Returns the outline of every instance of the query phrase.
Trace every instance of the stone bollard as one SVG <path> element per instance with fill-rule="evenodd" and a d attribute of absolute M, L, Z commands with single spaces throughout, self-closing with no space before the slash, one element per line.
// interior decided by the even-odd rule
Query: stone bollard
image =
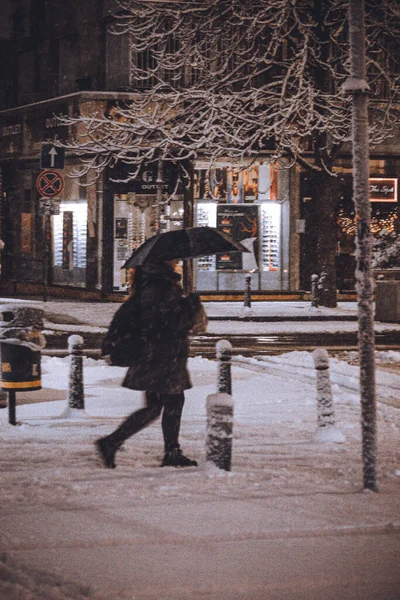
<path fill-rule="evenodd" d="M 315 440 L 323 442 L 331 442 L 342 443 L 346 440 L 341 432 L 336 426 L 333 403 L 333 399 L 329 371 L 329 356 L 327 351 L 322 348 L 318 348 L 312 352 L 316 373 L 317 395 L 317 409 L 318 415 L 317 430 L 315 436 Z"/>
<path fill-rule="evenodd" d="M 84 341 L 82 337 L 78 335 L 73 335 L 68 338 L 68 348 L 71 358 L 69 378 L 68 403 L 69 408 L 80 409 L 84 409 L 84 399 L 83 376 L 83 368 L 82 364 L 83 360 L 83 347 Z"/>
<path fill-rule="evenodd" d="M 317 307 L 319 306 L 318 295 L 318 282 L 319 278 L 317 274 L 313 274 L 311 277 L 311 306 L 313 307 Z"/>
<path fill-rule="evenodd" d="M 206 457 L 207 461 L 212 463 L 219 468 L 227 471 L 231 470 L 232 441 L 233 419 L 233 399 L 231 393 L 231 363 L 232 345 L 226 340 L 220 340 L 216 346 L 217 359 L 219 359 L 218 372 L 218 393 L 207 396 L 207 428 Z"/>
<path fill-rule="evenodd" d="M 245 283 L 244 302 L 244 308 L 251 308 L 251 275 L 249 275 L 245 277 Z"/>

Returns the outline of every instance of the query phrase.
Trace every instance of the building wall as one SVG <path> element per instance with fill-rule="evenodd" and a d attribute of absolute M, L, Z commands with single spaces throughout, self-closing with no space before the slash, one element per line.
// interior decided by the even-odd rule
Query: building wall
<path fill-rule="evenodd" d="M 118 4 L 113 0 L 1 0 L 0 5 L 0 153 L 3 190 L 0 218 L 1 236 L 6 237 L 4 277 L 40 280 L 43 276 L 40 265 L 43 255 L 43 217 L 40 213 L 40 197 L 36 189 L 36 180 L 41 170 L 40 157 L 42 144 L 47 140 L 66 139 L 70 132 L 58 123 L 55 114 L 90 114 L 95 110 L 103 113 L 108 99 L 122 97 L 121 92 L 135 89 L 129 73 L 128 38 L 112 36 L 112 14 Z M 115 250 L 114 219 L 115 195 L 120 192 L 109 180 L 107 173 L 94 186 L 72 192 L 73 186 L 68 183 L 59 199 L 65 203 L 78 200 L 85 203 L 87 220 L 86 259 L 85 274 L 73 274 L 61 269 L 53 278 L 61 285 L 77 284 L 90 289 L 111 291 L 115 287 L 113 261 Z M 293 168 L 280 175 L 279 204 L 281 213 L 282 269 L 273 282 L 273 272 L 257 279 L 257 289 L 298 290 L 305 282 L 300 279 L 301 254 L 304 244 L 303 222 L 300 199 L 304 195 L 301 190 L 299 169 Z M 386 172 L 398 177 L 399 138 L 397 136 L 373 151 L 386 162 Z M 76 163 L 73 157 L 67 156 L 65 173 Z M 241 290 L 243 276 L 241 280 L 235 285 Z"/>

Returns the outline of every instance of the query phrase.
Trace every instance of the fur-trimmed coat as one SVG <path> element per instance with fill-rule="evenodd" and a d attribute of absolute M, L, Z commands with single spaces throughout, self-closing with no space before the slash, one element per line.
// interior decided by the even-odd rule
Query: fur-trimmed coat
<path fill-rule="evenodd" d="M 140 356 L 128 370 L 122 385 L 131 389 L 170 394 L 177 394 L 192 386 L 187 367 L 189 347 L 188 335 L 202 306 L 198 295 L 194 294 L 184 297 L 180 282 L 181 276 L 173 270 L 171 266 L 163 262 L 142 267 L 142 281 L 136 293 L 139 304 L 138 309 L 142 343 L 142 350 Z"/>

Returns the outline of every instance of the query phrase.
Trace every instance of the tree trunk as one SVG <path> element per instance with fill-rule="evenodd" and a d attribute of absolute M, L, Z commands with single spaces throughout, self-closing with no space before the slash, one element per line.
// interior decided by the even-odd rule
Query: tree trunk
<path fill-rule="evenodd" d="M 320 279 L 318 293 L 319 291 L 319 304 L 328 307 L 337 307 L 336 274 L 337 230 L 336 214 L 339 197 L 338 181 L 334 177 L 325 172 L 321 172 L 313 177 L 314 191 L 313 198 L 314 212 L 314 223 L 313 221 L 315 243 L 313 260 L 314 272 L 319 275 Z"/>

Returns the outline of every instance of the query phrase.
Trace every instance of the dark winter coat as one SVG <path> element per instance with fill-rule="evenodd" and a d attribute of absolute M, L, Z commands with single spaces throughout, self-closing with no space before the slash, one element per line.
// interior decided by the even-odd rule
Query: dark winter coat
<path fill-rule="evenodd" d="M 140 356 L 128 370 L 122 385 L 131 389 L 151 391 L 168 394 L 177 394 L 192 386 L 187 368 L 187 363 L 189 346 L 188 335 L 201 305 L 199 298 L 195 293 L 184 298 L 182 289 L 179 283 L 181 276 L 177 273 L 166 262 L 142 267 L 143 275 L 141 284 L 136 292 L 139 303 L 139 325 L 141 333 L 142 345 Z"/>

